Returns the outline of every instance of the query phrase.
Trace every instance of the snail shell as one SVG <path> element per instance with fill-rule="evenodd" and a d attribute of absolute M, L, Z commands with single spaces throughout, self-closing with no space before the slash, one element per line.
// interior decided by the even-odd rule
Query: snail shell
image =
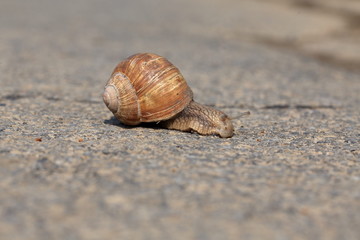
<path fill-rule="evenodd" d="M 155 54 L 147 53 L 133 55 L 118 64 L 114 70 L 105 88 L 103 95 L 103 99 L 105 104 L 119 121 L 125 124 L 132 125 L 136 125 L 142 122 L 154 122 L 169 119 L 182 111 L 193 100 L 193 94 L 179 70 L 165 58 Z"/>

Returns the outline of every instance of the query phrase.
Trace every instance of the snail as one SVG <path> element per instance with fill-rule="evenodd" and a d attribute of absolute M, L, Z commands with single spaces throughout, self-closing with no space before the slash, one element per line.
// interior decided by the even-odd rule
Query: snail
<path fill-rule="evenodd" d="M 105 87 L 103 95 L 103 101 L 108 108 L 120 122 L 126 125 L 137 125 L 143 122 L 156 122 L 165 128 L 189 132 L 196 132 L 202 135 L 217 135 L 224 138 L 232 137 L 234 131 L 232 123 L 229 117 L 224 113 L 208 106 L 201 105 L 193 100 L 193 93 L 180 72 L 172 63 L 165 58 L 155 54 L 147 53 L 140 53 L 131 56 L 118 64 L 115 68 Z"/>

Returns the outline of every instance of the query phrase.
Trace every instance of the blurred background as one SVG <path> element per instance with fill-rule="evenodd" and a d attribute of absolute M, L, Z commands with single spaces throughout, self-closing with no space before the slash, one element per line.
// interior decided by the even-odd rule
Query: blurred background
<path fill-rule="evenodd" d="M 167 57 L 179 67 L 200 101 L 205 100 L 199 92 L 206 91 L 207 95 L 214 96 L 210 104 L 216 103 L 223 98 L 223 89 L 230 89 L 230 95 L 244 96 L 239 99 L 225 100 L 224 104 L 237 104 L 241 102 L 256 102 L 258 98 L 268 101 L 266 94 L 273 88 L 260 83 L 267 89 L 260 88 L 258 83 L 247 86 L 249 78 L 258 73 L 258 69 L 269 69 L 271 79 L 271 71 L 280 71 L 297 67 L 294 65 L 288 66 L 277 64 L 277 59 L 257 52 L 263 47 L 278 52 L 292 52 L 297 55 L 308 57 L 341 69 L 357 71 L 360 65 L 360 2 L 356 0 L 337 1 L 333 0 L 230 0 L 214 1 L 196 0 L 171 1 L 157 0 L 151 1 L 139 0 L 135 1 L 95 0 L 58 1 L 34 0 L 28 1 L 0 0 L 0 53 L 2 57 L 0 63 L 2 91 L 11 92 L 13 87 L 26 92 L 39 90 L 52 96 L 72 91 L 72 97 L 95 99 L 99 99 L 99 93 L 115 65 L 124 58 L 138 52 L 153 52 Z M 242 88 L 236 86 L 225 79 L 237 79 Z M 220 86 L 218 90 L 213 88 L 212 83 Z M 31 81 L 26 81 L 26 76 L 31 76 Z M 243 95 L 248 91 L 253 94 Z"/>
<path fill-rule="evenodd" d="M 12 56 L 14 57 L 6 60 L 2 57 L 1 64 L 2 69 L 16 68 L 18 74 L 28 71 L 36 72 L 39 84 L 43 83 L 40 72 L 50 71 L 62 78 L 73 75 L 75 71 L 87 71 L 89 77 L 93 75 L 90 65 L 99 64 L 109 64 L 105 61 L 115 62 L 136 52 L 149 51 L 167 56 L 182 66 L 187 64 L 183 59 L 189 59 L 197 67 L 204 57 L 211 64 L 220 64 L 216 56 L 218 52 L 232 44 L 252 42 L 268 45 L 280 51 L 294 51 L 335 65 L 358 71 L 360 64 L 360 2 L 356 0 L 233 0 L 213 1 L 197 0 L 169 1 L 159 0 L 147 1 L 143 0 L 131 1 L 97 0 L 55 1 L 37 0 L 25 1 L 1 0 L 0 5 L 0 52 L 2 56 Z M 213 48 L 206 47 L 207 54 L 194 50 L 203 46 L 205 42 L 213 42 Z M 72 69 L 75 63 L 83 62 L 84 69 Z M 105 65 L 103 70 L 110 73 L 112 66 Z M 48 65 L 35 64 L 45 59 Z M 185 72 L 191 71 L 191 66 L 185 66 Z M 35 65 L 28 69 L 29 61 Z M 18 66 L 25 69 L 19 71 Z M 105 78 L 102 73 L 98 77 Z"/>

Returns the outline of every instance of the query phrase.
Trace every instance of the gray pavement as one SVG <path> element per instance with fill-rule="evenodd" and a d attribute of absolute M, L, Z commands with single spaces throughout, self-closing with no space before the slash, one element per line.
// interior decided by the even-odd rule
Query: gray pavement
<path fill-rule="evenodd" d="M 359 21 L 360 11 L 358 1 L 345 0 L 342 5 L 333 1 L 242 1 L 228 0 L 220 1 L 114 1 L 79 0 L 75 1 L 1 0 L 0 8 L 0 239 L 266 239 L 360 239 L 360 120 Z M 180 69 L 191 87 L 198 102 L 216 106 L 234 118 L 235 136 L 229 139 L 164 130 L 150 124 L 137 127 L 126 127 L 117 122 L 101 101 L 102 90 L 116 63 L 131 54 L 145 51 L 167 56 Z M 243 111 L 251 111 L 250 117 L 237 118 Z"/>

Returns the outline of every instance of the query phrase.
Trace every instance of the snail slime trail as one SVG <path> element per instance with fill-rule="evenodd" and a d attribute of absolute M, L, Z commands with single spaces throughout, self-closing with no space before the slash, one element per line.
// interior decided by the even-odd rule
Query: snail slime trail
<path fill-rule="evenodd" d="M 189 132 L 196 132 L 203 135 L 217 135 L 224 138 L 233 136 L 234 129 L 230 118 L 224 113 L 211 107 L 205 106 L 193 101 L 193 93 L 178 68 L 177 68 L 165 58 L 155 54 L 147 53 L 139 53 L 131 56 L 118 64 L 115 68 L 105 87 L 103 98 L 105 104 L 108 108 L 121 123 L 128 125 L 137 125 L 143 122 L 160 122 L 160 125 L 165 128 Z"/>

